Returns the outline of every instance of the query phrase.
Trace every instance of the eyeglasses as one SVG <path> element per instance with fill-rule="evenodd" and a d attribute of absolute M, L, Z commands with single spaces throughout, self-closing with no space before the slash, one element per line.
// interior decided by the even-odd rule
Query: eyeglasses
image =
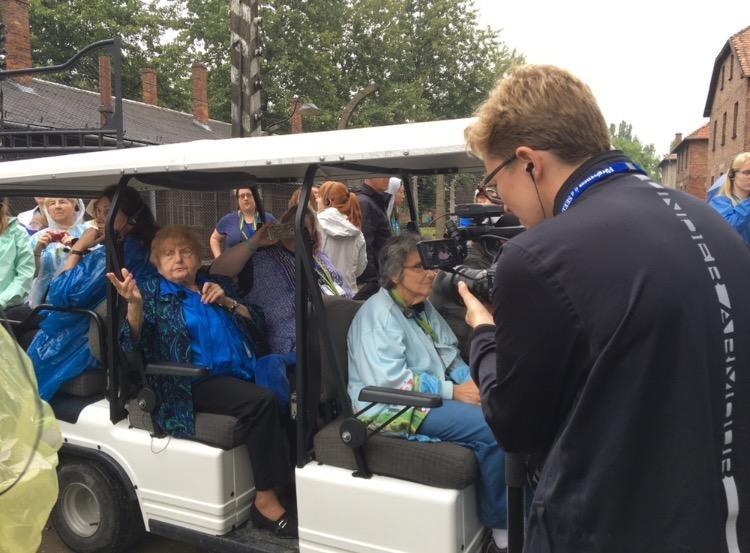
<path fill-rule="evenodd" d="M 425 269 L 422 263 L 420 263 L 410 266 L 405 266 L 402 268 L 407 269 L 408 269 L 427 272 L 432 271 L 437 271 L 437 269 L 433 269 L 433 268 L 429 269 Z"/>
<path fill-rule="evenodd" d="M 238 194 L 238 198 L 243 199 L 252 199 L 253 197 L 254 196 L 250 193 L 249 193 Z"/>
<path fill-rule="evenodd" d="M 480 187 L 485 189 L 485 192 L 488 188 L 488 186 L 499 172 L 511 163 L 516 160 L 516 155 L 515 153 L 500 164 L 492 171 L 486 176 L 482 180 Z"/>

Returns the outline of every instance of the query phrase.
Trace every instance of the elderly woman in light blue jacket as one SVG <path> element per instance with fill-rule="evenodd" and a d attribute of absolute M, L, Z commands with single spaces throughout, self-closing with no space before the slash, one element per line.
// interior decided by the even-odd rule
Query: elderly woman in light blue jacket
<path fill-rule="evenodd" d="M 361 307 L 351 324 L 347 338 L 349 367 L 349 393 L 356 412 L 367 406 L 356 399 L 364 386 L 379 386 L 437 394 L 443 398 L 443 406 L 435 409 L 410 409 L 386 426 L 386 432 L 413 439 L 451 441 L 473 449 L 480 469 L 479 496 L 479 511 L 481 523 L 492 529 L 496 547 L 501 548 L 507 546 L 504 470 L 504 454 L 486 423 L 481 410 L 478 389 L 470 377 L 469 366 L 461 359 L 456 338 L 447 323 L 427 300 L 436 272 L 423 269 L 416 246 L 420 238 L 410 233 L 388 239 L 380 254 L 380 290 Z M 372 427 L 382 424 L 401 409 L 397 406 L 375 406 L 363 418 Z"/>

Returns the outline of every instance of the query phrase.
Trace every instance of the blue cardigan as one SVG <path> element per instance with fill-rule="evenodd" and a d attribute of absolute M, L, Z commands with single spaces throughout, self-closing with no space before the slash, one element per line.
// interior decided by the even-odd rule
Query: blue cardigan
<path fill-rule="evenodd" d="M 182 310 L 181 300 L 174 294 L 161 295 L 160 278 L 154 278 L 138 283 L 143 299 L 143 323 L 138 342 L 133 340 L 130 327 L 126 319 L 122 324 L 120 334 L 120 345 L 124 352 L 142 351 L 146 362 L 157 361 L 166 361 L 184 363 L 192 363 L 191 338 Z M 159 401 L 154 417 L 160 428 L 168 434 L 178 437 L 192 436 L 195 432 L 195 424 L 192 397 L 192 379 L 161 375 L 149 376 L 147 378 Z M 242 333 L 253 347 L 252 335 L 263 325 L 261 313 L 252 311 L 253 321 L 248 320 L 235 314 L 233 319 L 238 331 Z M 236 295 L 227 279 L 212 276 L 210 280 L 218 280 L 229 297 Z"/>
<path fill-rule="evenodd" d="M 439 394 L 445 399 L 453 398 L 453 383 L 460 384 L 470 379 L 470 369 L 461 358 L 456 336 L 442 317 L 429 302 L 425 301 L 425 312 L 428 321 L 438 338 L 435 343 L 414 320 L 407 319 L 387 290 L 382 288 L 360 308 L 351 325 L 347 336 L 349 371 L 349 382 L 348 389 L 355 412 L 363 409 L 368 404 L 357 401 L 360 390 L 366 386 L 379 386 Z M 386 431 L 403 435 L 414 435 L 428 413 L 428 409 L 410 409 L 386 427 Z M 371 426 L 379 425 L 401 409 L 397 406 L 377 406 L 367 411 L 366 419 Z"/>

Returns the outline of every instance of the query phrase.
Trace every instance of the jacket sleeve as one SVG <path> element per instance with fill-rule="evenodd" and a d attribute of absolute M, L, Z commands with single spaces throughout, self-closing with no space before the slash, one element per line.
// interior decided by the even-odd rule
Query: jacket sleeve
<path fill-rule="evenodd" d="M 440 381 L 436 376 L 426 373 L 416 373 L 407 366 L 406 357 L 407 344 L 397 325 L 387 324 L 387 319 L 381 324 L 376 324 L 366 330 L 367 339 L 350 333 L 348 340 L 350 355 L 350 370 L 356 371 L 362 383 L 366 386 L 376 386 L 438 394 L 447 399 L 452 398 L 452 382 Z"/>
<path fill-rule="evenodd" d="M 104 276 L 106 271 L 106 257 L 104 248 L 99 248 L 86 255 L 78 264 L 56 276 L 50 283 L 47 300 L 56 306 L 70 307 L 93 308 L 106 296 L 106 288 L 107 282 Z"/>
<path fill-rule="evenodd" d="M 159 347 L 156 327 L 157 323 L 156 304 L 156 295 L 159 289 L 158 284 L 158 280 L 149 280 L 140 286 L 141 292 L 143 299 L 143 320 L 140 334 L 138 340 L 133 339 L 131 328 L 126 316 L 124 317 L 120 326 L 119 337 L 119 341 L 122 351 L 128 353 L 138 351 L 142 352 L 146 362 L 158 359 L 158 355 Z"/>
<path fill-rule="evenodd" d="M 366 262 L 365 269 L 359 275 L 362 281 L 373 281 L 377 280 L 377 268 L 374 251 L 377 230 L 375 218 L 373 212 L 374 207 L 368 199 L 360 197 L 360 203 L 362 214 L 362 231 L 365 243 L 365 250 Z"/>
<path fill-rule="evenodd" d="M 750 225 L 750 199 L 746 199 L 734 205 L 728 197 L 717 194 L 709 202 L 712 207 L 735 229 L 740 230 Z"/>
<path fill-rule="evenodd" d="M 10 305 L 16 305 L 22 302 L 27 296 L 30 290 L 35 270 L 35 262 L 33 253 L 30 243 L 29 237 L 24 228 L 19 225 L 14 225 L 5 230 L 8 232 L 12 232 L 15 243 L 15 249 L 16 255 L 12 262 L 14 266 L 14 278 L 6 288 L 0 292 L 0 307 L 4 308 Z"/>
<path fill-rule="evenodd" d="M 508 244 L 497 265 L 493 298 L 493 315 L 496 325 L 483 325 L 475 329 L 471 345 L 471 359 L 472 375 L 479 387 L 484 415 L 504 449 L 509 452 L 533 453 L 547 450 L 571 406 L 581 379 L 588 366 L 589 347 L 577 315 L 563 288 L 554 279 L 553 275 L 543 273 L 540 263 L 517 245 Z"/>
<path fill-rule="evenodd" d="M 368 259 L 365 238 L 361 231 L 358 236 L 356 241 L 357 249 L 357 259 L 355 269 L 355 276 L 360 276 L 364 271 L 367 266 Z"/>

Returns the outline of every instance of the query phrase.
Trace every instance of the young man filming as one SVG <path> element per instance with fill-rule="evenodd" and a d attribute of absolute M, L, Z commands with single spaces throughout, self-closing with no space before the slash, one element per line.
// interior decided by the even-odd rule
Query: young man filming
<path fill-rule="evenodd" d="M 531 65 L 517 68 L 495 86 L 466 135 L 469 148 L 486 162 L 488 184 L 496 186 L 507 208 L 529 229 L 505 245 L 497 265 L 492 314 L 461 285 L 459 289 L 467 306 L 467 321 L 472 328 L 471 363 L 486 419 L 506 452 L 547 454 L 531 507 L 525 553 L 590 553 L 731 553 L 750 550 L 750 253 L 739 236 L 710 207 L 686 194 L 654 184 L 630 159 L 611 148 L 607 125 L 588 86 L 559 67 Z"/>

